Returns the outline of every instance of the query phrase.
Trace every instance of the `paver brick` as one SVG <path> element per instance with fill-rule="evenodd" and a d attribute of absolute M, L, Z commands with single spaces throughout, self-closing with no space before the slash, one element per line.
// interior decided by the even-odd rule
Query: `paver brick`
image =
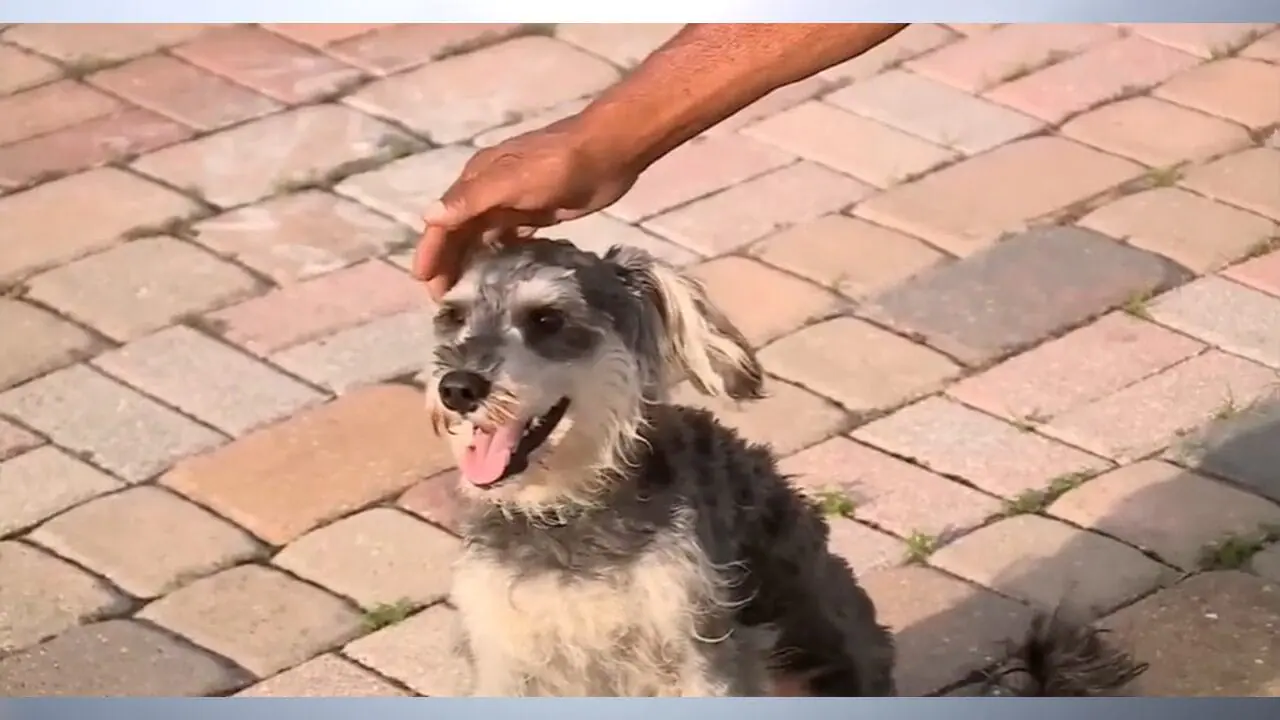
<path fill-rule="evenodd" d="M 127 341 L 163 327 L 185 316 L 225 304 L 259 289 L 259 283 L 243 270 L 171 237 L 158 236 L 140 239 L 54 269 L 33 278 L 29 283 L 29 297 L 81 321 L 113 339 Z"/>
<path fill-rule="evenodd" d="M 85 503 L 45 523 L 30 535 L 33 541 L 100 574 L 135 597 L 156 598 L 194 579 L 252 559 L 259 554 L 259 546 L 246 533 L 193 504 L 154 486 L 139 486 Z"/>
<path fill-rule="evenodd" d="M 405 135 L 390 125 L 340 105 L 322 104 L 298 108 L 252 121 L 229 129 L 143 156 L 131 167 L 177 187 L 190 188 L 215 205 L 226 207 L 247 203 L 303 185 L 324 181 L 327 174 L 384 155 L 389 145 L 408 140 Z"/>
<path fill-rule="evenodd" d="M 386 27 L 386 24 L 324 23 L 287 23 L 283 24 L 262 24 L 263 27 L 276 34 L 302 44 L 314 47 L 324 47 Z"/>
<path fill-rule="evenodd" d="M 467 695 L 471 684 L 470 668 L 456 649 L 460 631 L 456 612 L 443 604 L 437 604 L 406 620 L 354 641 L 343 649 L 346 655 L 384 675 L 396 679 L 421 695 L 447 697 Z"/>
<path fill-rule="evenodd" d="M 89 83 L 140 106 L 200 130 L 212 130 L 282 109 L 282 104 L 195 66 L 165 55 L 150 55 L 88 76 Z"/>
<path fill-rule="evenodd" d="M 1185 571 L 1197 571 L 1205 547 L 1226 537 L 1253 535 L 1266 525 L 1280 524 L 1280 507 L 1254 495 L 1164 462 L 1152 460 L 1140 462 L 1108 472 L 1065 494 L 1049 507 L 1050 514 L 1079 526 L 1099 531 L 1148 552 Z"/>
<path fill-rule="evenodd" d="M 238 524 L 273 545 L 283 545 L 322 524 L 404 490 L 418 480 L 453 466 L 451 456 L 443 441 L 433 440 L 421 393 L 406 386 L 379 386 L 359 389 L 324 406 L 307 409 L 292 418 L 254 432 L 214 452 L 183 461 L 161 479 L 161 483 Z"/>
<path fill-rule="evenodd" d="M 940 549 L 931 556 L 930 562 L 940 568 L 981 585 L 1048 610 L 1065 606 L 1080 614 L 1102 615 L 1148 592 L 1174 576 L 1170 569 L 1148 558 L 1137 550 L 1100 534 L 1084 531 L 1038 515 L 1025 514 L 1005 519 L 980 529 Z"/>
<path fill-rule="evenodd" d="M 969 365 L 980 365 L 1036 343 L 1139 296 L 1145 296 L 1183 281 L 1188 273 L 1164 258 L 1125 246 L 1099 234 L 1078 228 L 1050 227 L 1031 230 L 1009 238 L 980 253 L 951 264 L 930 269 L 862 304 L 859 314 L 906 334 L 913 335 Z M 949 299 L 944 304 L 936 301 L 940 296 Z"/>
<path fill-rule="evenodd" d="M 424 305 L 426 301 L 422 288 L 410 278 L 381 262 L 374 260 L 296 284 L 210 314 L 206 322 L 229 341 L 260 355 L 266 355 L 358 325 Z"/>
<path fill-rule="evenodd" d="M 1022 423 L 1039 424 L 1080 405 L 1106 396 L 1197 354 L 1205 346 L 1184 336 L 1121 312 L 1113 312 L 1090 324 L 1009 359 L 990 369 L 961 381 L 947 390 L 949 395 L 971 406 L 1000 417 Z"/>
<path fill-rule="evenodd" d="M 1263 397 L 1246 398 L 1243 402 L 1225 401 L 1211 422 L 1196 432 L 1188 435 L 1165 453 L 1165 457 L 1205 474 L 1226 479 L 1254 493 L 1280 503 L 1280 480 L 1274 471 L 1280 452 L 1274 441 L 1275 428 L 1280 424 L 1280 400 L 1273 385 Z"/>
<path fill-rule="evenodd" d="M 963 479 L 981 489 L 1004 498 L 1014 498 L 1026 492 L 1047 488 L 1055 479 L 1093 473 L 1106 467 L 1108 463 L 1096 457 L 939 397 L 931 397 L 856 429 L 851 435 L 855 439 L 917 463 L 939 474 Z"/>
<path fill-rule="evenodd" d="M 7 460 L 21 453 L 44 444 L 44 440 L 38 436 L 10 422 L 0 419 L 0 461 Z"/>
<path fill-rule="evenodd" d="M 1057 137 L 1035 137 L 1014 142 L 932 173 L 917 181 L 890 190 L 857 205 L 855 215 L 918 237 L 959 256 L 970 255 L 995 241 L 1002 233 L 1022 230 L 1030 220 L 1046 216 L 1133 179 L 1142 172 L 1141 166 Z"/>
<path fill-rule="evenodd" d="M 893 630 L 897 659 L 895 671 L 899 693 L 904 696 L 920 696 L 937 691 L 971 673 L 986 667 L 1003 656 L 1006 642 L 1022 638 L 1033 614 L 1027 606 L 926 567 L 908 566 L 871 573 L 859 579 L 876 604 L 879 622 Z"/>
<path fill-rule="evenodd" d="M 6 579 L 0 586 L 0 647 L 0 654 L 19 650 L 60 633 L 80 623 L 123 611 L 127 605 L 126 599 L 99 580 L 67 563 L 28 546 L 14 541 L 0 542 L 0 576 Z M 0 674 L 0 683 L 5 683 L 4 676 Z"/>
<path fill-rule="evenodd" d="M 172 53 L 187 61 L 259 92 L 281 102 L 292 104 L 315 100 L 341 89 L 362 77 L 359 71 L 317 51 L 293 43 L 275 34 L 251 25 L 238 25 L 209 32 L 196 39 L 173 48 Z"/>
<path fill-rule="evenodd" d="M 642 224 L 644 228 L 707 256 L 713 256 L 731 252 L 780 229 L 805 222 L 846 207 L 864 198 L 873 191 L 870 186 L 813 163 L 803 161 L 771 172 L 655 217 Z"/>
<path fill-rule="evenodd" d="M 858 577 L 879 570 L 899 565 L 906 556 L 907 546 L 903 541 L 891 535 L 850 519 L 835 517 L 828 517 L 830 528 L 828 546 L 832 552 L 846 561 Z"/>
<path fill-rule="evenodd" d="M 638 247 L 677 267 L 687 266 L 701 258 L 693 251 L 657 237 L 641 229 L 603 213 L 596 213 L 559 224 L 542 231 L 540 235 L 571 240 L 577 247 L 603 255 L 611 246 L 620 244 Z"/>
<path fill-rule="evenodd" d="M 633 68 L 660 46 L 674 36 L 684 25 L 679 23 L 567 23 L 556 26 L 556 37 L 594 54 L 605 58 L 614 64 L 624 68 Z"/>
<path fill-rule="evenodd" d="M 48 82 L 60 76 L 60 70 L 57 65 L 37 55 L 9 45 L 0 45 L 0 94 L 7 95 Z"/>
<path fill-rule="evenodd" d="M 1253 144 L 1247 130 L 1234 123 L 1149 96 L 1139 96 L 1106 105 L 1073 118 L 1061 128 L 1061 135 L 1108 152 L 1132 159 L 1152 167 L 1170 167 L 1186 161 L 1199 161 Z M 1153 132 L 1152 128 L 1161 128 L 1161 132 Z"/>
<path fill-rule="evenodd" d="M 320 393 L 262 363 L 184 326 L 175 326 L 145 337 L 96 358 L 92 363 L 102 370 L 231 436 L 241 435 L 254 428 L 287 417 L 324 399 Z"/>
<path fill-rule="evenodd" d="M 1244 407 L 1266 394 L 1277 382 L 1276 371 L 1213 349 L 1112 394 L 1075 408 L 1041 427 L 1042 432 L 1119 461 L 1126 461 L 1146 456 L 1207 421 L 1228 406 Z"/>
<path fill-rule="evenodd" d="M 48 312 L 23 302 L 0 297 L 0 327 L 7 329 L 0 337 L 0 390 L 7 389 L 52 370 L 72 363 L 101 348 L 101 344 L 88 333 Z"/>
<path fill-rule="evenodd" d="M 47 183 L 23 192 L 0 198 L 0 214 L 5 220 L 4 243 L 0 244 L 0 281 L 10 280 L 50 266 L 68 261 L 111 244 L 122 234 L 139 227 L 152 227 L 192 215 L 197 209 L 196 204 L 184 196 L 115 168 L 99 168 Z M 72 206 L 77 212 L 66 212 Z"/>
<path fill-rule="evenodd" d="M 1262 60 L 1276 64 L 1280 64 L 1280 29 L 1264 35 L 1255 42 L 1240 51 L 1239 56 Z"/>
<path fill-rule="evenodd" d="M 961 90 L 904 70 L 895 69 L 856 83 L 825 98 L 831 104 L 902 130 L 939 146 L 956 150 L 968 155 L 976 154 L 1037 131 L 1044 126 L 1042 121 L 974 96 Z"/>
<path fill-rule="evenodd" d="M 885 124 L 856 115 L 821 101 L 813 100 L 788 109 L 745 128 L 743 134 L 847 174 L 876 187 L 885 188 L 926 172 L 959 157 L 956 153 Z M 836 143 L 829 141 L 834 136 L 842 140 Z"/>
<path fill-rule="evenodd" d="M 422 214 L 432 200 L 440 197 L 459 176 L 465 164 L 474 153 L 473 149 L 457 145 L 452 145 L 405 157 L 374 170 L 349 177 L 334 188 L 338 194 L 352 199 L 383 214 L 393 218 L 416 231 L 423 230 Z"/>
<path fill-rule="evenodd" d="M 1128 242 L 1137 247 L 1163 255 L 1198 273 L 1212 271 L 1241 258 L 1280 234 L 1280 226 L 1269 219 L 1209 200 L 1178 188 L 1162 187 L 1124 197 L 1091 213 L 1080 220 L 1079 225 Z"/>
<path fill-rule="evenodd" d="M 460 477 L 455 469 L 446 471 L 418 482 L 403 494 L 397 501 L 398 506 L 456 535 L 462 535 L 462 527 L 468 507 L 468 500 L 459 490 Z"/>
<path fill-rule="evenodd" d="M 803 103 L 817 98 L 830 90 L 835 85 L 835 81 L 828 80 L 825 72 L 776 89 L 705 131 L 704 135 L 738 134 L 738 131 L 768 117 L 781 113 Z"/>
<path fill-rule="evenodd" d="M 366 610 L 407 600 L 416 606 L 428 605 L 448 596 L 452 575 L 452 564 L 460 550 L 458 540 L 441 530 L 399 511 L 388 508 L 374 508 L 310 532 L 296 540 L 274 557 L 273 563 L 291 573 L 353 600 Z"/>
<path fill-rule="evenodd" d="M 423 369 L 435 340 L 431 315 L 421 310 L 411 310 L 343 330 L 324 338 L 294 346 L 269 356 L 271 362 L 313 383 L 324 387 L 335 393 L 346 393 L 358 387 L 396 378 Z M 379 348 L 376 355 L 370 355 L 369 348 Z"/>
<path fill-rule="evenodd" d="M 1137 658 L 1150 659 L 1150 668 L 1135 682 L 1134 694 L 1153 697 L 1217 697 L 1274 696 L 1278 690 L 1274 669 L 1280 665 L 1280 645 L 1274 641 L 1276 625 L 1280 625 L 1280 586 L 1241 572 L 1214 572 L 1196 575 L 1140 601 L 1108 618 L 1102 626 L 1111 631 L 1111 639 Z"/>
<path fill-rule="evenodd" d="M 859 299 L 890 287 L 946 259 L 946 255 L 915 238 L 859 219 L 837 214 L 831 214 L 797 225 L 765 238 L 748 249 L 750 255 L 855 299 Z"/>
<path fill-rule="evenodd" d="M 1238 50 L 1274 26 L 1261 23 L 1143 23 L 1126 25 L 1128 29 L 1146 38 L 1205 59 L 1212 59 Z"/>
<path fill-rule="evenodd" d="M 1280 122 L 1280 67 L 1260 61 L 1241 58 L 1227 58 L 1198 66 L 1173 78 L 1155 90 L 1155 95 L 1173 102 L 1240 123 L 1253 129 L 1261 129 Z"/>
<path fill-rule="evenodd" d="M 348 105 L 373 114 L 393 119 L 441 144 L 461 141 L 530 113 L 595 93 L 611 85 L 619 75 L 610 65 L 564 43 L 545 37 L 521 37 L 477 51 L 448 58 L 368 85 L 344 100 Z"/>
<path fill-rule="evenodd" d="M 245 564 L 196 581 L 150 604 L 138 614 L 138 618 L 155 623 L 235 662 L 260 678 L 269 676 L 337 646 L 357 636 L 361 627 L 359 614 L 341 600 L 273 569 Z"/>
<path fill-rule="evenodd" d="M 14 43 L 77 67 L 100 65 L 141 55 L 188 40 L 210 29 L 209 24 L 140 24 L 114 23 L 109 25 L 97 24 L 50 23 L 46 24 L 21 24 L 5 32 L 5 40 Z"/>
<path fill-rule="evenodd" d="M 317 190 L 306 190 L 237 209 L 195 224 L 196 241 L 221 255 L 231 257 L 283 285 L 315 277 L 386 252 L 406 238 L 407 230 L 395 222 L 369 210 L 357 203 Z"/>
<path fill-rule="evenodd" d="M 609 214 L 630 222 L 635 222 L 781 167 L 794 160 L 794 156 L 768 144 L 735 134 L 701 136 L 666 155 L 647 169 L 623 198 L 607 209 Z"/>
<path fill-rule="evenodd" d="M 417 23 L 391 25 L 374 29 L 370 32 L 328 43 L 325 49 L 326 53 L 368 72 L 381 76 L 393 75 L 419 66 L 427 62 L 483 46 L 511 36 L 522 28 L 519 24 L 484 23 L 480 24 L 456 23 Z"/>
<path fill-rule="evenodd" d="M 251 680 L 247 673 L 179 639 L 142 623 L 130 620 L 110 620 L 74 628 L 36 647 L 0 659 L 0 694 L 10 697 L 58 696 L 87 697 L 199 697 L 216 696 L 241 686 Z"/>
<path fill-rule="evenodd" d="M 0 395 L 0 410 L 46 435 L 56 443 L 131 483 L 147 480 L 180 457 L 213 447 L 223 441 L 221 436 L 144 396 L 81 365 L 76 365 L 48 375 Z"/>
<path fill-rule="evenodd" d="M 338 655 L 327 654 L 312 659 L 241 691 L 234 697 L 272 697 L 287 698 L 310 697 L 388 697 L 405 696 L 409 694 L 379 676 Z"/>
<path fill-rule="evenodd" d="M 1253 258 L 1225 270 L 1222 275 L 1242 284 L 1273 296 L 1280 297 L 1280 250 L 1274 250 L 1268 253 Z"/>
<path fill-rule="evenodd" d="M 769 379 L 766 388 L 767 396 L 762 399 L 739 404 L 722 398 L 708 398 L 698 393 L 687 383 L 680 383 L 671 394 L 673 403 L 705 408 L 714 413 L 718 420 L 735 429 L 744 437 L 752 442 L 770 445 L 777 456 L 784 456 L 832 436 L 846 424 L 846 414 L 830 401 L 784 381 Z"/>
<path fill-rule="evenodd" d="M 1070 116 L 1123 96 L 1133 94 L 1160 83 L 1180 72 L 1196 65 L 1198 60 L 1193 56 L 1135 36 L 1096 46 L 1079 55 L 1026 76 L 1006 83 L 986 92 L 985 97 L 1051 123 L 1057 123 Z M 1124 72 L 1117 72 L 1115 68 L 1124 68 Z"/>
<path fill-rule="evenodd" d="M 1254 148 L 1221 158 L 1209 164 L 1189 171 L 1180 181 L 1180 185 L 1201 194 L 1280 221 L 1280 147 L 1274 148 Z"/>
<path fill-rule="evenodd" d="M 1242 286 L 1222 278 L 1209 276 L 1179 288 L 1162 296 L 1148 306 L 1147 311 L 1156 321 L 1228 351 L 1275 368 L 1280 368 L 1280 299 Z"/>
<path fill-rule="evenodd" d="M 743 334 L 748 343 L 758 347 L 816 320 L 828 316 L 839 309 L 841 304 L 835 296 L 823 289 L 756 261 L 738 256 L 727 256 L 693 267 L 688 274 L 703 285 L 710 299 Z M 760 299 L 766 290 L 771 297 L 770 303 L 761 305 Z"/>
<path fill-rule="evenodd" d="M 480 133 L 471 139 L 470 145 L 479 148 L 488 148 L 506 140 L 533 130 L 538 130 L 579 112 L 589 103 L 589 99 L 582 98 L 560 103 L 550 108 L 522 115 L 520 120 Z"/>
<path fill-rule="evenodd" d="M 911 59 L 952 43 L 961 37 L 955 29 L 932 23 L 920 23 L 910 25 L 888 40 L 860 55 L 821 72 L 818 76 L 832 83 L 846 83 L 871 77 L 891 67 L 899 65 Z"/>
<path fill-rule="evenodd" d="M 1256 574 L 1273 583 L 1280 583 L 1280 545 L 1273 544 L 1265 548 L 1252 557 L 1249 568 Z"/>
<path fill-rule="evenodd" d="M 848 498 L 854 505 L 853 516 L 902 537 L 908 537 L 917 532 L 937 537 L 971 529 L 1001 511 L 1001 505 L 997 499 L 845 438 L 837 436 L 783 460 L 779 468 L 802 488 L 817 494 L 836 492 Z"/>
<path fill-rule="evenodd" d="M 959 372 L 959 367 L 945 356 L 858 319 L 839 317 L 801 330 L 771 345 L 759 355 L 764 366 L 784 377 L 831 398 L 852 411 L 865 413 L 888 408 L 932 391 Z"/>
<path fill-rule="evenodd" d="M 16 456 L 0 464 L 0 538 L 33 526 L 66 509 L 101 494 L 113 491 L 121 486 L 119 482 L 98 470 L 79 461 L 53 446 L 45 445 Z"/>
<path fill-rule="evenodd" d="M 0 187 L 16 188 L 33 184 L 71 173 L 120 161 L 185 140 L 193 133 L 190 129 L 153 112 L 139 108 L 127 107 L 115 112 L 0 148 Z"/>
<path fill-rule="evenodd" d="M 56 130 L 109 114 L 120 107 L 120 102 L 112 97 L 70 79 L 66 79 L 5 97 L 0 97 L 0 112 L 6 119 L 4 126 L 0 131 L 0 145 L 6 144 Z"/>
<path fill-rule="evenodd" d="M 1088 48 L 1117 38 L 1120 31 L 1102 24 L 1011 24 L 998 27 L 994 31 L 976 34 L 905 64 L 910 70 L 938 80 L 968 92 L 977 92 L 1016 78 L 1047 65 L 1064 60 Z"/>

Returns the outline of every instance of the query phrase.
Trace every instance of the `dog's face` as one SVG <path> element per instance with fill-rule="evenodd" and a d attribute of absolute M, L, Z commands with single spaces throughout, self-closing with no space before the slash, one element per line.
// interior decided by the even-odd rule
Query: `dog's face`
<path fill-rule="evenodd" d="M 427 392 L 436 427 L 449 433 L 464 487 L 471 496 L 530 512 L 552 512 L 571 503 L 588 504 L 624 463 L 642 428 L 645 404 L 664 400 L 667 385 L 684 374 L 704 393 L 739 398 L 759 397 L 762 389 L 762 370 L 740 333 L 707 300 L 700 286 L 638 248 L 616 247 L 602 258 L 561 241 L 537 240 L 499 250 L 476 261 L 442 301 L 435 319 L 436 344 Z"/>

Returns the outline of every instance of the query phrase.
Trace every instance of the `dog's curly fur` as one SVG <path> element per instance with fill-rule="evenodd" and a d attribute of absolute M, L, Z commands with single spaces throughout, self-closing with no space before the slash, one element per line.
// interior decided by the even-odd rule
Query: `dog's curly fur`
<path fill-rule="evenodd" d="M 772 694 L 776 677 L 799 678 L 812 696 L 882 696 L 895 694 L 893 641 L 847 563 L 827 549 L 829 527 L 820 510 L 781 475 L 769 448 L 749 443 L 706 411 L 666 403 L 666 388 L 682 375 L 705 393 L 750 400 L 762 394 L 763 372 L 746 342 L 691 279 L 636 248 L 615 247 L 602 258 L 562 241 L 540 240 L 497 251 L 476 263 L 444 299 L 436 323 L 437 343 L 427 393 L 437 424 L 452 436 L 472 509 L 465 526 L 466 549 L 455 570 L 452 601 L 459 611 L 474 677 L 473 694 L 485 696 L 746 696 Z M 1035 694 L 1094 685 L 1099 677 L 1061 672 L 1056 659 L 1082 659 L 1086 670 L 1099 650 L 1086 641 L 1062 651 L 1045 647 L 1051 632 L 1026 645 L 1024 666 L 1035 676 Z M 516 447 L 502 478 L 461 461 L 505 427 L 533 435 L 549 427 L 549 436 L 529 453 Z"/>

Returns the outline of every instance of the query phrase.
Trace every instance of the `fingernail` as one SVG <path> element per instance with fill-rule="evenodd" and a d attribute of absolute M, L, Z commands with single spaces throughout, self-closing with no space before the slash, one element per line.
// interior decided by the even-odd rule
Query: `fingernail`
<path fill-rule="evenodd" d="M 423 215 L 424 222 L 429 223 L 437 223 L 441 221 L 447 213 L 447 209 L 442 201 L 437 200 L 430 205 Z"/>

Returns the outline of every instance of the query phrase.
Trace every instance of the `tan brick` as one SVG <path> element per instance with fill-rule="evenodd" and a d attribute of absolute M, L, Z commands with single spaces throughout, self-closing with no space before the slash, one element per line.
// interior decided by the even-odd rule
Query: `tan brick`
<path fill-rule="evenodd" d="M 80 623 L 123 611 L 127 606 L 126 600 L 99 580 L 65 562 L 18 542 L 0 542 L 0 576 L 6 579 L 0 588 L 0 636 L 0 653 L 18 650 L 58 634 Z"/>
<path fill-rule="evenodd" d="M 906 556 L 906 544 L 894 536 L 849 519 L 838 517 L 828 517 L 830 531 L 828 545 L 831 551 L 846 561 L 858 577 L 874 571 L 899 565 Z"/>
<path fill-rule="evenodd" d="M 1011 24 L 998 27 L 991 32 L 978 33 L 907 63 L 906 68 L 969 92 L 984 90 L 1012 78 L 1076 54 L 1088 48 L 1119 37 L 1119 30 L 1100 24 Z"/>
<path fill-rule="evenodd" d="M 99 168 L 41 185 L 31 190 L 0 198 L 0 214 L 5 220 L 6 231 L 14 236 L 39 238 L 40 242 L 9 242 L 0 247 L 0 280 L 13 279 L 37 270 L 70 260 L 107 245 L 134 228 L 159 226 L 173 219 L 189 217 L 197 208 L 195 203 L 179 194 L 115 168 Z M 75 213 L 65 211 L 70 207 L 77 208 Z"/>
<path fill-rule="evenodd" d="M 1280 122 L 1280 67 L 1260 61 L 1238 58 L 1227 58 L 1199 66 L 1175 77 L 1154 91 L 1156 96 L 1212 115 L 1226 118 L 1254 129 L 1261 129 Z"/>
<path fill-rule="evenodd" d="M 1209 200 L 1177 188 L 1164 187 L 1126 196 L 1085 216 L 1078 224 L 1167 257 L 1197 273 L 1213 271 L 1245 256 L 1280 233 L 1280 226 L 1269 219 Z"/>
<path fill-rule="evenodd" d="M 801 276 L 855 299 L 867 296 L 894 285 L 946 258 L 944 254 L 913 237 L 855 218 L 832 214 L 787 229 L 765 238 L 749 249 L 750 254 L 770 264 Z"/>
<path fill-rule="evenodd" d="M 191 188 L 213 203 L 225 207 L 252 202 L 297 185 L 320 180 L 329 172 L 348 163 L 366 160 L 386 152 L 386 143 L 404 141 L 405 136 L 392 126 L 340 105 L 323 104 L 293 109 L 146 155 L 133 164 L 134 169 L 178 187 Z"/>
<path fill-rule="evenodd" d="M 19 454 L 43 444 L 44 440 L 38 436 L 8 421 L 0 420 L 0 461 L 9 459 Z"/>
<path fill-rule="evenodd" d="M 246 564 L 194 582 L 150 604 L 138 614 L 138 618 L 155 623 L 235 662 L 261 678 L 274 674 L 342 644 L 360 633 L 360 615 L 341 600 L 272 569 Z"/>
<path fill-rule="evenodd" d="M 922 23 L 910 25 L 885 42 L 856 57 L 821 72 L 819 77 L 833 83 L 844 83 L 868 78 L 892 66 L 897 65 L 928 52 L 948 45 L 959 38 L 955 30 L 938 24 Z"/>
<path fill-rule="evenodd" d="M 470 503 L 460 490 L 459 485 L 460 479 L 456 468 L 436 475 L 421 481 L 405 492 L 397 501 L 398 506 L 456 535 L 462 535 L 461 526 Z"/>
<path fill-rule="evenodd" d="M 992 243 L 1001 233 L 1021 230 L 1028 221 L 1049 214 L 1107 190 L 1142 173 L 1140 166 L 1056 137 L 1039 137 L 1018 141 L 931 174 L 918 181 L 891 190 L 857 205 L 855 215 L 921 238 L 956 255 L 968 255 Z M 1046 173 L 1045 168 L 1056 168 L 1054 173 Z"/>
<path fill-rule="evenodd" d="M 297 539 L 273 558 L 273 563 L 294 574 L 354 600 L 365 609 L 407 601 L 418 607 L 446 598 L 451 582 L 451 567 L 460 549 L 458 540 L 444 532 L 406 514 L 389 508 L 374 508 L 313 531 Z"/>
<path fill-rule="evenodd" d="M 1155 321 L 1229 352 L 1280 370 L 1280 299 L 1240 285 L 1218 276 L 1207 276 L 1173 290 L 1148 305 L 1147 311 Z"/>
<path fill-rule="evenodd" d="M 268 697 L 289 698 L 312 697 L 396 697 L 410 695 L 375 674 L 338 655 L 326 654 L 315 658 L 283 672 L 238 693 L 234 697 Z"/>
<path fill-rule="evenodd" d="M 383 629 L 346 646 L 344 652 L 357 661 L 389 677 L 396 679 L 420 694 L 430 696 L 465 696 L 469 691 L 471 680 L 469 668 L 456 649 L 460 631 L 456 613 L 445 605 L 437 604 L 407 620 Z"/>
<path fill-rule="evenodd" d="M 8 389 L 32 378 L 71 363 L 101 348 L 101 344 L 88 333 L 52 314 L 26 303 L 0 297 L 0 325 L 7 329 L 0 339 L 0 390 Z"/>
<path fill-rule="evenodd" d="M 385 27 L 385 24 L 323 23 L 287 23 L 285 24 L 265 24 L 261 26 L 272 32 L 302 44 L 317 47 L 322 47 L 360 36 Z"/>
<path fill-rule="evenodd" d="M 372 31 L 327 42 L 326 53 L 371 73 L 383 76 L 399 73 L 445 56 L 455 54 L 498 41 L 519 31 L 521 25 L 512 23 L 417 23 L 372 27 Z"/>
<path fill-rule="evenodd" d="M 787 455 L 831 436 L 847 422 L 845 413 L 831 402 L 789 383 L 771 379 L 766 386 L 767 398 L 749 402 L 737 403 L 724 399 L 706 397 L 698 393 L 687 383 L 680 384 L 673 393 L 673 402 L 707 408 L 722 422 L 733 428 L 750 441 L 770 445 L 779 456 Z"/>
<path fill-rule="evenodd" d="M 1280 148 L 1254 148 L 1230 155 L 1188 172 L 1180 182 L 1182 186 L 1204 195 L 1280 221 Z"/>
<path fill-rule="evenodd" d="M 677 23 L 564 23 L 556 27 L 556 37 L 602 57 L 617 65 L 627 68 L 633 67 L 677 33 L 684 25 Z"/>
<path fill-rule="evenodd" d="M 259 547 L 247 534 L 204 510 L 154 486 L 141 486 L 103 497 L 80 506 L 44 524 L 30 536 L 35 542 L 102 575 L 137 598 L 153 598 L 171 591 L 192 580 L 252 559 L 259 554 Z"/>
<path fill-rule="evenodd" d="M 868 412 L 888 408 L 932 391 L 959 372 L 959 367 L 943 355 L 857 319 L 841 317 L 804 329 L 773 344 L 760 354 L 762 363 L 776 373 L 835 400 L 845 407 L 856 412 Z"/>
<path fill-rule="evenodd" d="M 753 346 L 760 346 L 839 309 L 839 300 L 822 289 L 750 259 L 730 255 L 693 267 L 688 273 L 703 284 L 711 300 L 744 335 Z M 762 305 L 759 300 L 766 292 L 771 298 L 769 303 Z"/>
<path fill-rule="evenodd" d="M 143 107 L 197 129 L 212 130 L 281 109 L 281 104 L 237 84 L 166 55 L 152 55 L 91 75 L 88 80 L 92 84 Z"/>
<path fill-rule="evenodd" d="M 1233 123 L 1148 96 L 1141 96 L 1109 104 L 1075 117 L 1062 127 L 1061 132 L 1064 136 L 1111 153 L 1123 156 L 1153 167 L 1168 167 L 1188 161 L 1198 161 L 1250 145 L 1252 141 L 1245 129 Z M 1163 132 L 1151 132 L 1152 127 L 1164 128 Z"/>
<path fill-rule="evenodd" d="M 931 564 L 971 581 L 1046 609 L 1063 606 L 1078 613 L 1101 615 L 1146 593 L 1173 577 L 1172 571 L 1130 547 L 1102 535 L 1073 528 L 1063 523 L 1035 515 L 1019 515 L 982 528 L 935 552 L 930 559 Z"/>
<path fill-rule="evenodd" d="M 1272 29 L 1273 25 L 1260 23 L 1143 23 L 1126 25 L 1128 29 L 1146 38 L 1205 59 L 1212 59 L 1238 50 L 1266 31 Z"/>
<path fill-rule="evenodd" d="M 444 442 L 433 440 L 421 393 L 406 386 L 375 386 L 354 391 L 327 405 L 305 411 L 291 419 L 251 433 L 220 450 L 182 462 L 160 481 L 237 523 L 274 545 L 283 545 L 319 525 L 407 488 L 418 479 L 438 472 L 453 464 Z"/>
<path fill-rule="evenodd" d="M 699 255 L 688 249 L 657 237 L 639 228 L 612 217 L 603 212 L 589 215 L 557 225 L 544 231 L 545 235 L 571 240 L 577 247 L 603 255 L 612 245 L 629 245 L 641 248 L 672 265 L 678 267 L 686 266 L 700 259 Z"/>
<path fill-rule="evenodd" d="M 1275 297 L 1280 297 L 1280 250 L 1273 251 L 1234 266 L 1224 271 L 1223 275 L 1235 281 L 1257 290 L 1264 292 Z"/>
<path fill-rule="evenodd" d="M 52 446 L 45 445 L 0 463 L 0 537 L 37 524 L 67 508 L 122 486 L 118 481 Z"/>
<path fill-rule="evenodd" d="M 347 197 L 394 219 L 416 231 L 423 230 L 422 216 L 425 209 L 432 200 L 440 197 L 459 176 L 465 164 L 474 153 L 474 149 L 458 145 L 452 145 L 405 157 L 374 170 L 349 177 L 334 188 L 338 194 Z"/>
<path fill-rule="evenodd" d="M 161 48 L 173 45 L 196 36 L 210 28 L 208 24 L 138 24 L 116 23 L 107 25 L 96 23 L 82 24 L 22 24 L 11 29 L 4 35 L 6 40 L 73 65 L 90 65 L 121 60 L 152 52 Z"/>
<path fill-rule="evenodd" d="M 1250 536 L 1266 526 L 1280 524 L 1280 507 L 1257 496 L 1161 461 L 1142 461 L 1106 473 L 1065 494 L 1049 507 L 1050 514 L 1079 526 L 1096 530 L 1152 553 L 1182 570 L 1197 571 L 1204 547 L 1229 536 Z"/>
<path fill-rule="evenodd" d="M 1242 50 L 1239 56 L 1262 60 L 1276 64 L 1280 64 L 1280 30 L 1276 30 L 1263 36 L 1255 42 Z"/>

